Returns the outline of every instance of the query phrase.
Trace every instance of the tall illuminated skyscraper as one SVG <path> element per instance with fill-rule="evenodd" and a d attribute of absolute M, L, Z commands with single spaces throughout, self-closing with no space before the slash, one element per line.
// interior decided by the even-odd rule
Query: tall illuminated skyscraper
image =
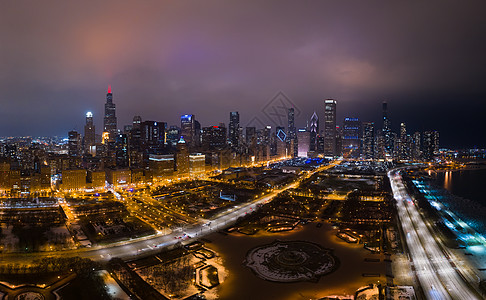
<path fill-rule="evenodd" d="M 289 108 L 288 111 L 288 124 L 287 139 L 289 143 L 290 146 L 293 146 L 290 151 L 293 151 L 293 156 L 297 156 L 298 152 L 297 136 L 295 124 L 295 112 L 294 108 Z"/>
<path fill-rule="evenodd" d="M 398 141 L 398 150 L 399 154 L 398 158 L 402 160 L 407 160 L 411 158 L 411 149 L 409 143 L 411 138 L 407 135 L 406 124 L 402 122 L 400 125 L 400 135 Z"/>
<path fill-rule="evenodd" d="M 177 144 L 177 149 L 175 157 L 176 159 L 176 168 L 178 175 L 184 175 L 188 173 L 189 173 L 189 153 L 187 147 L 187 145 L 182 136 Z"/>
<path fill-rule="evenodd" d="M 232 149 L 236 150 L 239 146 L 239 113 L 237 112 L 230 112 L 229 131 L 229 139 Z"/>
<path fill-rule="evenodd" d="M 96 144 L 95 137 L 95 126 L 93 122 L 93 115 L 91 112 L 87 112 L 86 115 L 86 123 L 84 129 L 84 146 L 85 152 L 91 152 L 91 147 L 92 147 Z"/>
<path fill-rule="evenodd" d="M 363 157 L 366 159 L 373 159 L 375 155 L 375 144 L 374 127 L 374 123 L 372 122 L 364 122 L 362 128 L 363 126 L 362 143 L 362 151 Z"/>
<path fill-rule="evenodd" d="M 422 154 L 424 159 L 428 161 L 431 161 L 439 152 L 439 132 L 435 131 L 425 131 L 423 134 L 423 147 Z"/>
<path fill-rule="evenodd" d="M 117 134 L 115 142 L 116 152 L 115 150 L 116 158 L 116 166 L 120 168 L 125 168 L 129 167 L 129 153 L 128 138 L 127 134 Z"/>
<path fill-rule="evenodd" d="M 392 155 L 393 151 L 393 137 L 391 129 L 391 122 L 388 116 L 387 109 L 387 103 L 385 100 L 382 104 L 383 121 L 382 136 L 383 134 L 385 153 L 387 155 Z"/>
<path fill-rule="evenodd" d="M 337 155 L 336 150 L 336 111 L 337 101 L 333 99 L 325 99 L 324 126 L 324 156 L 333 156 Z"/>
<path fill-rule="evenodd" d="M 117 120 L 116 116 L 115 105 L 113 102 L 113 95 L 111 91 L 111 86 L 109 86 L 108 91 L 106 97 L 105 109 L 104 124 L 104 132 L 108 132 L 109 141 L 114 141 L 117 134 Z"/>
<path fill-rule="evenodd" d="M 299 129 L 298 129 L 297 133 L 298 151 L 298 157 L 307 157 L 308 153 L 310 149 L 310 133 L 307 129 L 303 128 Z"/>
<path fill-rule="evenodd" d="M 226 133 L 226 128 L 221 126 L 211 126 L 207 127 L 202 128 L 202 145 L 205 150 L 223 149 L 225 147 L 226 143 L 227 136 Z"/>
<path fill-rule="evenodd" d="M 141 161 L 140 157 L 142 153 L 142 133 L 141 129 L 142 119 L 140 116 L 134 116 L 132 124 L 132 128 L 129 135 L 129 144 L 130 166 L 137 166 Z"/>
<path fill-rule="evenodd" d="M 176 147 L 178 141 L 179 141 L 181 134 L 181 130 L 179 127 L 172 125 L 174 126 L 170 126 L 167 132 L 167 135 L 166 140 L 168 145 L 172 147 Z"/>
<path fill-rule="evenodd" d="M 346 157 L 354 157 L 354 158 L 358 157 L 360 148 L 361 140 L 361 124 L 358 118 L 354 118 L 346 117 L 343 123 L 343 132 L 342 141 L 343 155 Z"/>
<path fill-rule="evenodd" d="M 319 120 L 317 115 L 316 112 L 314 112 L 310 120 L 310 151 L 317 151 L 317 137 L 319 130 Z"/>
<path fill-rule="evenodd" d="M 412 158 L 415 160 L 420 160 L 422 156 L 421 147 L 421 133 L 419 132 L 415 132 L 413 135 L 413 141 Z"/>
<path fill-rule="evenodd" d="M 185 146 L 193 147 L 195 144 L 195 132 L 196 128 L 195 123 L 195 116 L 186 114 L 181 116 L 181 134 L 185 143 Z"/>
<path fill-rule="evenodd" d="M 70 157 L 73 157 L 80 156 L 80 134 L 74 130 L 73 131 L 69 131 L 68 136 L 68 153 Z"/>

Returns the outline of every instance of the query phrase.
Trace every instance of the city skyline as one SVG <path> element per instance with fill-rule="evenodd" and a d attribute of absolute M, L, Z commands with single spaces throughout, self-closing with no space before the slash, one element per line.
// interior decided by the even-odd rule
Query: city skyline
<path fill-rule="evenodd" d="M 485 147 L 477 137 L 484 137 L 484 121 L 480 114 L 485 110 L 483 78 L 486 43 L 481 39 L 486 29 L 479 9 L 485 4 L 440 2 L 440 10 L 432 3 L 401 4 L 387 3 L 310 3 L 297 6 L 291 2 L 265 3 L 223 3 L 186 5 L 167 2 L 148 2 L 143 5 L 108 1 L 101 3 L 57 3 L 56 9 L 41 3 L 17 4 L 5 3 L 1 5 L 2 75 L 0 82 L 0 99 L 2 103 L 1 136 L 18 135 L 63 135 L 70 130 L 83 131 L 83 113 L 90 111 L 94 114 L 96 127 L 101 128 L 102 105 L 107 84 L 113 86 L 119 124 L 129 124 L 134 115 L 175 124 L 181 114 L 196 114 L 202 124 L 226 122 L 229 111 L 239 111 L 243 126 L 260 112 L 266 104 L 281 90 L 298 106 L 301 113 L 296 119 L 297 128 L 319 107 L 319 101 L 328 98 L 336 99 L 341 103 L 337 118 L 338 124 L 346 117 L 358 117 L 362 120 L 378 122 L 380 117 L 379 106 L 382 101 L 388 101 L 393 130 L 397 131 L 401 122 L 408 123 L 411 131 L 435 128 L 442 133 L 443 145 L 450 147 Z"/>
<path fill-rule="evenodd" d="M 486 299 L 486 205 L 483 186 L 486 179 L 486 85 L 482 84 L 486 74 L 484 1 L 435 0 L 422 2 L 372 1 L 230 1 L 110 0 L 62 1 L 56 0 L 0 2 L 0 299 L 145 299 L 199 300 L 318 299 Z"/>

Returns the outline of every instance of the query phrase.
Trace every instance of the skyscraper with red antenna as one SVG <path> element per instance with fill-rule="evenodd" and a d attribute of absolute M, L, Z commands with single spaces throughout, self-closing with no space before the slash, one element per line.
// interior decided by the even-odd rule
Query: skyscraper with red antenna
<path fill-rule="evenodd" d="M 104 132 L 108 132 L 109 137 L 109 141 L 114 141 L 117 133 L 117 127 L 116 108 L 115 104 L 113 102 L 113 95 L 111 89 L 111 85 L 110 87 L 109 85 L 108 90 L 106 97 L 105 109 L 104 122 Z"/>

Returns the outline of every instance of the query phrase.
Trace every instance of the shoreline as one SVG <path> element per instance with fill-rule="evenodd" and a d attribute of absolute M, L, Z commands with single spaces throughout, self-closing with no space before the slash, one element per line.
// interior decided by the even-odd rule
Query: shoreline
<path fill-rule="evenodd" d="M 477 166 L 471 167 L 473 166 L 467 166 L 459 168 L 453 169 L 445 169 L 435 170 L 432 172 L 437 173 L 454 172 L 461 171 L 468 171 L 485 170 L 486 168 L 486 164 L 482 164 Z"/>

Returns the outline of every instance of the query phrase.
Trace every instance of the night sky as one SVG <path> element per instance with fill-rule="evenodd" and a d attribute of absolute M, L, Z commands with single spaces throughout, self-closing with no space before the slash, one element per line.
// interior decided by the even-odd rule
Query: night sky
<path fill-rule="evenodd" d="M 406 122 L 410 131 L 436 129 L 441 133 L 441 145 L 451 147 L 486 147 L 486 24 L 484 14 L 486 6 L 483 1 L 296 1 L 109 1 L 1 1 L 0 9 L 0 136 L 23 135 L 66 135 L 69 130 L 83 131 L 85 112 L 92 111 L 96 120 L 97 132 L 101 131 L 106 89 L 111 84 L 116 104 L 119 128 L 130 123 L 134 115 L 141 115 L 144 120 L 164 121 L 178 126 L 180 114 L 191 113 L 205 126 L 228 123 L 230 111 L 240 111 L 242 127 L 252 122 L 272 124 L 264 110 L 276 106 L 271 100 L 279 91 L 283 92 L 300 113 L 296 121 L 297 127 L 303 127 L 314 110 L 323 119 L 323 99 L 332 98 L 338 100 L 338 123 L 346 116 L 358 117 L 364 121 L 374 121 L 381 127 L 381 102 L 387 100 L 393 127 L 397 130 L 400 122 Z"/>

